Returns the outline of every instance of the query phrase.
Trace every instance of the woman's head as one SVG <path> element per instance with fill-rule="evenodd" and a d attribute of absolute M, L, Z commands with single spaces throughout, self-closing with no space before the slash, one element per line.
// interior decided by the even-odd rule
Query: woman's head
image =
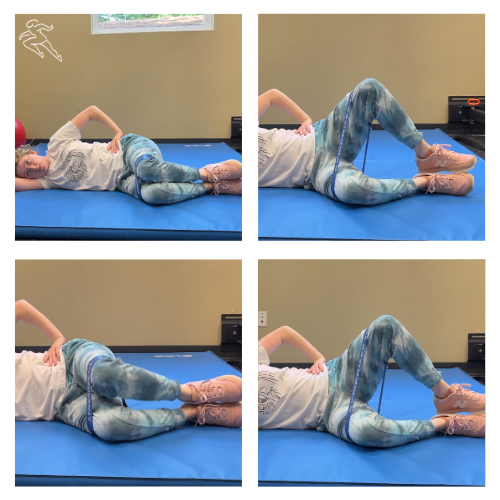
<path fill-rule="evenodd" d="M 35 179 L 41 178 L 47 173 L 50 162 L 47 162 L 48 158 L 40 156 L 31 145 L 25 145 L 15 149 L 15 176 L 24 178 Z"/>

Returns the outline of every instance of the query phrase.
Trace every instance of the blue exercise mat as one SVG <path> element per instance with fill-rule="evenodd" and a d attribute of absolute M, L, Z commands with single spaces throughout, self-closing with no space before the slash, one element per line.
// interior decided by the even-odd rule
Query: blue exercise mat
<path fill-rule="evenodd" d="M 167 206 L 152 206 L 119 191 L 105 192 L 56 190 L 34 191 L 16 193 L 16 238 L 113 240 L 241 240 L 242 229 L 241 196 L 225 195 L 208 195 Z M 198 168 L 228 159 L 241 160 L 241 155 L 224 143 L 207 144 L 158 144 L 164 159 Z M 40 154 L 46 154 L 47 144 L 38 147 Z"/>
<path fill-rule="evenodd" d="M 327 433 L 313 430 L 260 430 L 259 435 L 259 486 L 299 486 L 386 485 L 485 486 L 485 439 L 442 435 L 394 448 L 385 449 L 364 447 L 349 443 Z M 402 370 L 388 370 L 385 384 L 381 410 L 381 416 L 393 419 L 428 419 L 436 414 L 432 398 L 432 392 L 417 382 Z M 484 393 L 485 388 L 458 368 L 441 370 L 447 383 L 470 383 L 474 391 Z M 377 409 L 380 387 L 370 403 L 373 408 Z"/>
<path fill-rule="evenodd" d="M 16 454 L 15 463 L 16 485 L 54 486 L 127 485 L 221 485 L 240 486 L 242 478 L 242 455 L 241 428 L 230 428 L 188 425 L 169 432 L 134 442 L 109 443 L 64 423 L 39 421 L 35 422 L 16 422 Z M 242 375 L 211 352 L 177 353 L 115 354 L 126 362 L 142 367 L 183 383 L 207 379 L 226 374 Z M 151 402 L 127 400 L 128 406 L 133 409 L 176 408 L 182 405 L 180 401 Z"/>
<path fill-rule="evenodd" d="M 470 173 L 474 176 L 475 182 L 474 190 L 467 196 L 463 197 L 419 193 L 413 196 L 376 206 L 357 206 L 334 201 L 318 193 L 301 189 L 259 188 L 259 240 L 299 239 L 390 240 L 485 240 L 485 162 L 477 156 L 477 163 Z M 374 178 L 410 178 L 417 174 L 414 153 L 387 132 L 374 130 L 371 134 L 367 157 L 365 173 Z M 424 139 L 429 143 L 452 144 L 452 150 L 460 153 L 474 154 L 437 128 L 436 130 L 423 130 Z M 355 163 L 358 168 L 362 168 L 364 147 Z"/>

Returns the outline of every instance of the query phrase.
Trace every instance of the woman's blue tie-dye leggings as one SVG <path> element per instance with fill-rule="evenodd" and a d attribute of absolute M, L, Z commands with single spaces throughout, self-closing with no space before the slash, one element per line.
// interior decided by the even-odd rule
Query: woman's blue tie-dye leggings
<path fill-rule="evenodd" d="M 124 171 L 120 176 L 118 182 L 118 189 L 149 204 L 159 205 L 176 203 L 206 194 L 207 190 L 203 183 L 192 182 L 200 179 L 199 169 L 165 161 L 162 157 L 161 152 L 155 143 L 149 139 L 133 134 L 128 134 L 120 139 L 123 152 Z"/>
<path fill-rule="evenodd" d="M 415 379 L 430 388 L 438 383 L 441 377 L 421 347 L 398 320 L 391 316 L 386 315 L 378 318 L 369 326 L 366 349 L 361 368 L 349 429 L 349 434 L 353 442 L 360 445 L 374 447 L 394 447 L 434 435 L 435 429 L 430 420 L 391 420 L 379 415 L 368 404 L 375 393 L 384 373 L 384 364 L 392 358 L 401 368 Z M 346 418 L 363 339 L 364 330 L 350 345 L 343 355 L 327 363 L 329 379 L 329 395 L 326 409 L 318 430 L 324 430 L 344 440 L 349 441 L 345 431 Z"/>
<path fill-rule="evenodd" d="M 107 347 L 82 339 L 68 341 L 62 348 L 67 370 L 67 390 L 56 418 L 83 431 L 90 433 L 87 425 L 86 414 L 87 367 L 94 357 L 104 355 L 105 357 L 95 363 L 91 373 L 92 383 L 92 397 L 94 430 L 97 436 L 108 441 L 133 441 L 166 432 L 185 423 L 186 419 L 183 410 L 173 409 L 133 410 L 123 405 L 121 398 L 150 401 L 175 400 L 180 396 L 180 384 L 147 370 L 125 363 L 114 355 Z"/>
<path fill-rule="evenodd" d="M 349 204 L 368 205 L 375 205 L 384 203 L 413 194 L 418 190 L 413 179 L 392 179 L 382 180 L 370 178 L 355 167 L 353 163 L 359 154 L 367 138 L 369 128 L 374 119 L 378 120 L 381 126 L 397 139 L 412 149 L 422 141 L 423 137 L 398 102 L 381 83 L 374 79 L 366 79 L 357 86 L 354 91 L 351 111 L 346 130 L 335 186 L 335 198 L 332 194 L 331 182 L 348 102 L 349 94 L 339 103 L 328 117 L 314 124 L 316 145 L 315 158 L 310 176 L 304 189 L 312 189 L 326 196 Z"/>

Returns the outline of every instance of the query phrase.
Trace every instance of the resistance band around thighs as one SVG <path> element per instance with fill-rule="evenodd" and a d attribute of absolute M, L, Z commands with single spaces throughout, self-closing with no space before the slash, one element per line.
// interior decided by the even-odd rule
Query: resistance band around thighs
<path fill-rule="evenodd" d="M 92 369 L 95 363 L 101 359 L 107 356 L 102 355 L 96 357 L 91 360 L 87 368 L 87 413 L 86 417 L 87 421 L 87 426 L 92 435 L 96 435 L 93 425 L 93 420 L 92 397 L 92 386 L 91 377 Z"/>
<path fill-rule="evenodd" d="M 353 441 L 350 436 L 349 431 L 350 421 L 352 414 L 353 406 L 356 394 L 359 377 L 360 372 L 367 342 L 368 332 L 368 328 L 364 331 L 363 339 L 360 354 L 358 362 L 352 391 L 349 404 L 347 415 L 346 417 L 345 430 L 347 438 L 351 441 Z M 377 413 L 381 414 L 380 413 L 383 391 L 385 383 L 385 379 L 387 368 L 387 363 L 385 363 L 381 391 Z"/>
<path fill-rule="evenodd" d="M 336 200 L 335 190 L 335 186 L 341 154 L 343 146 L 345 134 L 346 129 L 351 110 L 352 104 L 353 95 L 354 91 L 352 91 L 349 96 L 345 117 L 342 129 L 340 140 L 331 182 L 331 189 L 332 195 Z M 371 123 L 368 129 L 367 139 L 366 143 L 364 159 L 363 163 L 362 172 L 364 174 L 370 134 L 371 130 Z"/>

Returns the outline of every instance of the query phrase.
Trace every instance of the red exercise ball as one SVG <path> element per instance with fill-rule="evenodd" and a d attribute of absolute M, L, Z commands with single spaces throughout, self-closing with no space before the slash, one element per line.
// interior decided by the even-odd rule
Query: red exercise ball
<path fill-rule="evenodd" d="M 16 149 L 21 146 L 26 144 L 26 132 L 24 126 L 15 117 L 15 147 Z"/>

